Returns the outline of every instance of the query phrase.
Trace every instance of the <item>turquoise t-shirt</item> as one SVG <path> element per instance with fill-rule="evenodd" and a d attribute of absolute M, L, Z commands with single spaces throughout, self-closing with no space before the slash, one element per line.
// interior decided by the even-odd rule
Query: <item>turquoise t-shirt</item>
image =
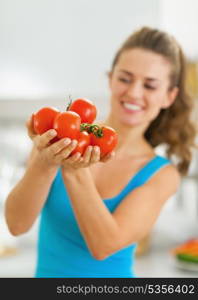
<path fill-rule="evenodd" d="M 36 271 L 35 277 L 72 278 L 95 278 L 100 277 L 105 278 L 109 277 L 116 278 L 136 277 L 133 269 L 136 244 L 132 244 L 118 251 L 104 260 L 97 260 L 92 256 L 80 231 L 70 202 L 69 196 L 65 187 L 60 170 L 59 170 L 50 190 L 47 200 L 42 210 L 40 222 L 38 242 L 38 251 Z M 136 173 L 117 196 L 109 199 L 103 199 L 104 203 L 109 211 L 112 213 L 119 204 L 131 191 L 147 182 L 154 174 L 164 166 L 171 162 L 167 159 L 157 155 Z M 81 193 L 79 189 L 79 198 Z"/>

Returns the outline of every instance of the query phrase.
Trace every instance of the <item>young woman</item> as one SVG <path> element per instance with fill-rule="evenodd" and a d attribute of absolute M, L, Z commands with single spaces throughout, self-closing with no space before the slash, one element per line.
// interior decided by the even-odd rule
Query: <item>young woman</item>
<path fill-rule="evenodd" d="M 181 176 L 186 174 L 191 160 L 191 149 L 193 145 L 196 132 L 190 118 L 192 103 L 186 92 L 185 83 L 185 63 L 182 51 L 175 39 L 167 34 L 158 30 L 144 27 L 130 36 L 117 52 L 109 76 L 109 83 L 111 94 L 111 109 L 106 119 L 100 123 L 113 127 L 117 132 L 120 139 L 114 153 L 100 159 L 100 148 L 88 146 L 83 157 L 78 153 L 69 158 L 70 153 L 76 146 L 76 141 L 65 139 L 50 145 L 49 141 L 55 137 L 56 133 L 53 129 L 38 137 L 32 130 L 31 121 L 27 123 L 29 134 L 35 144 L 24 176 L 9 194 L 6 203 L 6 217 L 8 226 L 12 234 L 19 235 L 28 231 L 41 212 L 38 246 L 38 258 L 36 272 L 36 277 L 135 277 L 133 267 L 136 244 L 150 231 L 167 199 L 177 191 Z M 155 154 L 155 147 L 161 144 L 165 144 L 168 159 Z M 170 162 L 173 157 L 177 157 L 177 163 Z"/>

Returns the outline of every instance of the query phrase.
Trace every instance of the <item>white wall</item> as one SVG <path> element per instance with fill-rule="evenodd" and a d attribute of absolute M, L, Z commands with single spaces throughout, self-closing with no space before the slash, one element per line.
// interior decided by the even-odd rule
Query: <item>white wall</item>
<path fill-rule="evenodd" d="M 159 16 L 160 14 L 159 23 L 159 27 L 163 29 L 168 31 L 175 36 L 182 46 L 188 58 L 192 60 L 198 60 L 198 4 L 198 0 L 159 0 Z"/>
<path fill-rule="evenodd" d="M 74 95 L 100 98 L 107 94 L 107 83 L 105 72 L 109 69 L 112 58 L 118 46 L 134 29 L 142 25 L 156 26 L 158 22 L 158 0 L 53 0 L 0 0 L 0 39 L 1 43 L 0 66 L 0 100 L 13 99 L 39 99 L 43 98 L 62 99 L 70 93 Z"/>
<path fill-rule="evenodd" d="M 108 109 L 108 91 L 107 78 L 105 72 L 109 69 L 113 57 L 118 47 L 131 32 L 142 25 L 147 25 L 162 28 L 173 34 L 182 45 L 188 57 L 194 59 L 198 57 L 198 22 L 197 18 L 198 0 L 0 0 L 0 118 L 9 118 L 26 117 L 29 113 L 43 105 L 49 104 L 56 105 L 61 109 L 65 107 L 65 98 L 70 94 L 75 98 L 80 96 L 90 98 L 98 106 L 101 116 L 105 115 Z"/>

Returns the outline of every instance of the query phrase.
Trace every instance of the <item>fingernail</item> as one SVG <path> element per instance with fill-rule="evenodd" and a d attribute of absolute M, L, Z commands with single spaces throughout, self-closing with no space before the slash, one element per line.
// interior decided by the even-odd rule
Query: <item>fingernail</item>
<path fill-rule="evenodd" d="M 64 144 L 68 145 L 71 141 L 71 139 L 67 138 L 64 140 Z"/>
<path fill-rule="evenodd" d="M 51 130 L 50 130 L 49 134 L 51 135 L 49 136 L 54 136 L 58 133 L 53 129 Z"/>
<path fill-rule="evenodd" d="M 94 146 L 94 149 L 97 153 L 99 151 L 99 147 L 98 146 Z"/>
<path fill-rule="evenodd" d="M 78 145 L 77 144 L 77 140 L 73 140 L 72 142 L 72 146 Z"/>

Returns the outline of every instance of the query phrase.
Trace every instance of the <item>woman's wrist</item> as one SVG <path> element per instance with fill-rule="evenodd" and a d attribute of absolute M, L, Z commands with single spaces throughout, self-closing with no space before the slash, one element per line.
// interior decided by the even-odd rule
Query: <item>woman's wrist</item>
<path fill-rule="evenodd" d="M 49 175 L 57 172 L 58 166 L 59 165 L 53 165 L 47 164 L 47 163 L 42 161 L 42 159 L 39 159 L 37 155 L 35 155 L 32 159 L 29 165 L 28 169 L 33 169 L 38 172 L 42 174 L 49 174 Z"/>
<path fill-rule="evenodd" d="M 89 170 L 89 168 L 88 167 L 82 168 L 70 168 L 62 167 L 61 170 L 62 174 L 65 179 L 70 179 L 74 178 L 79 179 L 84 177 L 88 174 Z"/>

